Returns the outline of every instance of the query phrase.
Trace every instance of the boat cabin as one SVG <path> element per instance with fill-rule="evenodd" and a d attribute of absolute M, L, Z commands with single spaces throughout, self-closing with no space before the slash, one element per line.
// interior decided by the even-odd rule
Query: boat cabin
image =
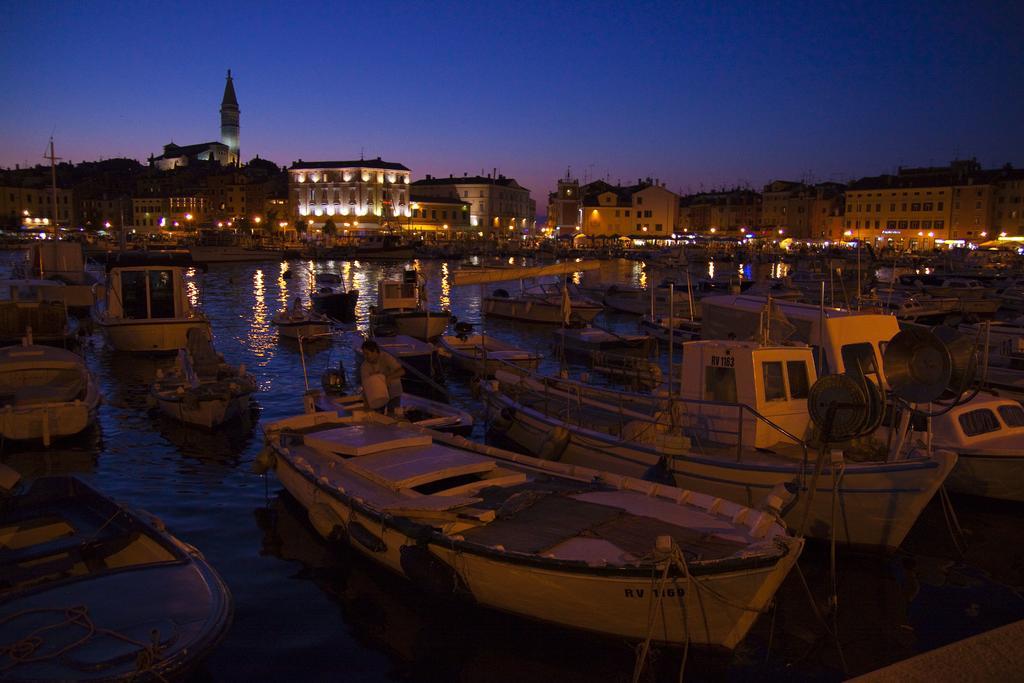
<path fill-rule="evenodd" d="M 701 300 L 703 320 L 702 335 L 704 339 L 757 340 L 768 323 L 771 338 L 784 339 L 786 343 L 802 343 L 810 346 L 819 376 L 847 372 L 865 375 L 880 385 L 886 383 L 881 363 L 885 346 L 900 330 L 897 318 L 892 315 L 859 312 L 790 301 L 772 301 L 772 313 L 766 314 L 768 300 L 764 297 L 744 295 L 706 297 Z"/>
<path fill-rule="evenodd" d="M 180 319 L 189 317 L 192 311 L 191 303 L 187 295 L 184 276 L 186 270 L 195 266 L 189 255 L 178 253 L 143 252 L 135 253 L 125 252 L 107 261 L 107 280 L 106 311 L 109 318 L 138 320 L 145 319 Z"/>
<path fill-rule="evenodd" d="M 378 311 L 404 311 L 417 309 L 419 304 L 419 287 L 417 279 L 418 275 L 416 271 L 404 271 L 401 280 L 386 279 L 381 281 L 378 288 Z"/>
<path fill-rule="evenodd" d="M 710 442 L 733 445 L 740 441 L 745 447 L 768 448 L 788 439 L 777 429 L 742 406 L 752 408 L 769 421 L 800 439 L 804 438 L 809 425 L 807 399 L 810 387 L 817 380 L 811 348 L 804 346 L 764 346 L 754 342 L 726 341 L 695 341 L 684 345 L 681 385 L 684 405 L 692 431 L 696 429 L 696 436 Z"/>
<path fill-rule="evenodd" d="M 978 394 L 973 400 L 955 407 L 948 412 L 932 419 L 931 427 L 936 441 L 944 448 L 949 448 L 962 452 L 990 449 L 1009 449 L 1018 453 L 1024 441 L 1024 407 L 1015 401 L 986 394 Z"/>

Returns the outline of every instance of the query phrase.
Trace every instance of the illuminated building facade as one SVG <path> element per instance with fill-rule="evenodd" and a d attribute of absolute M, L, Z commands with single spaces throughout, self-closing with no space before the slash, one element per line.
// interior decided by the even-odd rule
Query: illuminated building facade
<path fill-rule="evenodd" d="M 761 195 L 754 190 L 739 188 L 734 189 L 706 192 L 680 197 L 679 231 L 683 233 L 695 233 L 708 236 L 717 234 L 738 237 L 758 228 L 761 223 Z"/>
<path fill-rule="evenodd" d="M 429 175 L 413 184 L 413 190 L 418 196 L 431 197 L 457 197 L 469 206 L 470 229 L 476 231 L 477 238 L 506 238 L 533 233 L 536 226 L 536 204 L 530 197 L 530 191 L 517 183 L 514 179 L 494 173 L 489 175 L 437 178 Z"/>
<path fill-rule="evenodd" d="M 875 245 L 910 250 L 928 250 L 944 244 L 958 245 L 983 242 L 1003 235 L 1020 236 L 1024 228 L 1021 199 L 1024 194 L 1024 171 L 1007 166 L 1000 169 L 985 170 L 973 159 L 953 162 L 947 167 L 900 168 L 896 174 L 863 178 L 851 184 L 846 195 L 845 237 L 869 240 Z"/>
<path fill-rule="evenodd" d="M 423 195 L 413 195 L 411 199 L 411 213 L 406 230 L 420 237 L 432 237 L 440 240 L 465 239 L 472 236 L 472 228 L 470 221 L 469 205 L 460 198 L 455 196 L 448 197 Z"/>
<path fill-rule="evenodd" d="M 341 232 L 347 229 L 353 234 L 403 228 L 411 217 L 410 196 L 410 170 L 402 164 L 384 161 L 379 158 L 367 160 L 306 162 L 300 159 L 288 169 L 288 190 L 293 221 L 304 220 L 311 228 L 322 228 L 329 218 Z"/>

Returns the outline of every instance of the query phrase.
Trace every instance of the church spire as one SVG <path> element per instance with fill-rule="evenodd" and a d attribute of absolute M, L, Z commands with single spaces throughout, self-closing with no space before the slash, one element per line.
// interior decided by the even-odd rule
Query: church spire
<path fill-rule="evenodd" d="M 231 70 L 228 69 L 226 83 L 220 109 L 221 119 L 221 142 L 228 147 L 232 162 L 240 164 L 239 146 L 240 130 L 240 110 L 234 88 Z"/>

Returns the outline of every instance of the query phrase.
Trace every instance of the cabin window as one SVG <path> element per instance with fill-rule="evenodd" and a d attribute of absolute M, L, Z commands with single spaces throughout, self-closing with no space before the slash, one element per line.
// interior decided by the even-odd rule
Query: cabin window
<path fill-rule="evenodd" d="M 995 416 L 991 410 L 987 409 L 978 409 L 963 414 L 959 416 L 959 422 L 966 436 L 970 437 L 1000 430 L 1000 426 Z"/>
<path fill-rule="evenodd" d="M 763 362 L 762 367 L 764 386 L 764 396 L 766 401 L 782 400 L 786 401 L 786 392 L 783 377 L 783 368 L 781 362 Z"/>
<path fill-rule="evenodd" d="M 705 389 L 704 396 L 705 400 L 718 401 L 730 403 L 735 403 L 737 398 L 735 368 L 727 367 L 705 367 Z"/>
<path fill-rule="evenodd" d="M 808 396 L 809 384 L 806 362 L 802 361 L 787 361 L 787 372 L 791 399 L 806 399 Z"/>
<path fill-rule="evenodd" d="M 175 318 L 174 293 L 174 284 L 173 271 L 169 270 L 149 271 L 150 318 Z"/>
<path fill-rule="evenodd" d="M 146 271 L 121 271 L 121 293 L 123 316 L 130 319 L 144 319 L 149 317 L 148 312 L 146 285 Z"/>
<path fill-rule="evenodd" d="M 842 346 L 841 352 L 845 371 L 854 376 L 865 376 L 877 373 L 874 347 L 869 343 L 863 342 Z"/>
<path fill-rule="evenodd" d="M 1024 426 L 1024 407 L 1013 405 L 1006 405 L 998 407 L 999 413 L 1005 423 L 1009 427 L 1019 427 Z"/>

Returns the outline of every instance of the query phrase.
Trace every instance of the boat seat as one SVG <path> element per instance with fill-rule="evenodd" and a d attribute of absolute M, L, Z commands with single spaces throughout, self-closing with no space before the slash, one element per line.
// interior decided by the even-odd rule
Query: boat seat
<path fill-rule="evenodd" d="M 6 385 L 0 392 L 0 405 L 26 406 L 50 403 L 70 402 L 80 398 L 86 386 L 82 373 L 76 370 L 58 372 L 46 383 L 17 386 Z"/>

